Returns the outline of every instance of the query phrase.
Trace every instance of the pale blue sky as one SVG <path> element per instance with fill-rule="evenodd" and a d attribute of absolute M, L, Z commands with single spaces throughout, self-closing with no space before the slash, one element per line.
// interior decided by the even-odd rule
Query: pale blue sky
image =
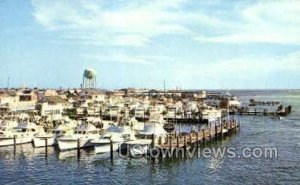
<path fill-rule="evenodd" d="M 10 86 L 19 87 L 25 84 L 30 87 L 79 87 L 82 77 L 83 69 L 88 68 L 94 68 L 98 76 L 98 87 L 113 89 L 125 87 L 152 88 L 162 88 L 164 78 L 168 89 L 175 89 L 177 85 L 187 89 L 230 89 L 265 88 L 300 88 L 300 1 L 287 0 L 267 1 L 228 1 L 168 0 L 114 0 L 90 1 L 0 0 L 0 87 L 6 87 L 8 77 L 10 77 Z"/>

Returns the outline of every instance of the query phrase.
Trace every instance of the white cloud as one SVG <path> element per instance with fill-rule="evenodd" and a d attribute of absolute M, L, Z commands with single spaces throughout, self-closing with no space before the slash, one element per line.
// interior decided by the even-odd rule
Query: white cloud
<path fill-rule="evenodd" d="M 238 58 L 231 58 L 215 61 L 211 63 L 201 64 L 180 64 L 172 66 L 172 70 L 175 74 L 170 75 L 173 79 L 173 80 L 186 86 L 195 88 L 200 86 L 208 88 L 250 88 L 248 87 L 257 88 L 262 87 L 266 88 L 270 87 L 274 87 L 274 80 L 278 81 L 282 76 L 285 80 L 285 83 L 289 83 L 286 77 L 290 75 L 293 77 L 300 71 L 300 51 L 288 54 L 290 55 L 277 57 L 271 56 L 246 56 Z M 277 84 L 282 87 L 287 84 Z M 293 78 L 291 82 L 296 82 Z"/>
<path fill-rule="evenodd" d="M 113 62 L 131 64 L 148 65 L 153 63 L 152 59 L 153 58 L 144 56 L 136 55 L 132 56 L 121 53 L 117 53 L 113 54 L 109 54 L 97 55 L 98 54 L 90 55 L 86 55 L 85 58 L 89 60 L 94 60 L 98 62 Z"/>
<path fill-rule="evenodd" d="M 226 9 L 224 4 L 218 2 L 219 6 L 224 6 L 224 10 L 220 10 L 216 11 L 213 3 L 202 2 L 206 6 L 201 6 L 198 1 L 175 0 L 165 0 L 141 1 L 137 0 L 127 1 L 44 1 L 33 0 L 34 13 L 33 14 L 37 22 L 43 26 L 48 30 L 57 32 L 64 39 L 70 39 L 86 44 L 108 45 L 131 46 L 144 46 L 152 41 L 156 37 L 165 34 L 183 34 L 202 42 L 227 43 L 265 43 L 294 44 L 298 45 L 300 42 L 300 1 L 272 1 L 246 2 L 236 2 Z M 189 8 L 185 7 L 188 3 Z"/>
<path fill-rule="evenodd" d="M 179 34 L 188 31 L 183 27 L 175 22 L 180 17 L 176 14 L 176 10 L 182 2 L 182 0 L 151 1 L 122 1 L 110 2 L 116 6 L 114 7 L 110 7 L 108 2 L 102 1 L 49 1 L 39 1 L 33 0 L 34 12 L 33 14 L 37 22 L 50 31 L 60 31 L 63 37 L 70 38 L 69 34 L 84 42 L 95 42 L 99 44 L 120 45 L 126 45 L 141 46 L 149 42 L 150 39 L 158 35 L 167 33 L 170 34 L 174 33 Z M 121 6 L 117 6 L 118 3 L 123 5 Z"/>
<path fill-rule="evenodd" d="M 227 20 L 222 20 L 228 25 L 225 27 L 220 27 L 225 34 L 204 35 L 202 34 L 198 35 L 195 39 L 202 42 L 231 43 L 268 43 L 287 44 L 291 44 L 300 45 L 300 1 L 294 1 L 259 1 L 258 3 L 248 4 L 242 6 L 238 6 L 232 14 L 239 18 L 235 21 Z"/>

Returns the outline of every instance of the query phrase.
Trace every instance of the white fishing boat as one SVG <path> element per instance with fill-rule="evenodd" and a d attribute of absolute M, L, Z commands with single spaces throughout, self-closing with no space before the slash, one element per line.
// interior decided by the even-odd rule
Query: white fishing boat
<path fill-rule="evenodd" d="M 68 136 L 63 136 L 65 137 L 58 138 L 58 145 L 60 150 L 69 150 L 79 148 L 77 147 L 81 148 L 93 146 L 94 145 L 90 142 L 93 140 L 99 138 L 99 130 L 93 125 L 89 123 L 83 123 L 76 127 L 73 134 Z"/>
<path fill-rule="evenodd" d="M 1 119 L 0 130 L 0 135 L 4 135 L 9 134 L 12 132 L 13 132 L 14 128 L 18 126 L 18 122 L 13 120 L 4 120 L 2 121 Z"/>
<path fill-rule="evenodd" d="M 127 146 L 127 151 L 129 151 L 130 156 L 136 156 L 145 154 L 148 152 L 153 140 L 154 140 L 154 145 L 158 144 L 159 143 L 164 143 L 167 136 L 167 132 L 163 129 L 164 122 L 162 118 L 161 117 L 158 121 L 152 120 L 146 123 L 145 122 L 144 128 L 142 131 L 138 132 L 138 139 L 131 141 L 125 142 L 126 148 Z"/>
<path fill-rule="evenodd" d="M 199 112 L 199 116 L 200 120 L 204 123 L 207 123 L 219 120 L 220 118 L 221 120 L 221 114 L 222 116 L 221 110 L 218 110 L 212 107 L 208 107 L 204 109 Z"/>
<path fill-rule="evenodd" d="M 95 151 L 95 153 L 103 153 L 110 152 L 111 148 L 110 149 L 110 144 L 112 141 L 113 151 L 116 151 L 122 148 L 120 148 L 123 143 L 127 141 L 132 141 L 136 139 L 135 136 L 135 132 L 128 126 L 118 127 L 120 126 L 112 126 L 108 128 L 106 133 L 100 136 L 100 137 L 101 138 L 90 141 L 93 143 Z"/>
<path fill-rule="evenodd" d="M 4 133 L 0 135 L 0 146 L 5 146 L 14 145 L 14 141 L 16 144 L 31 143 L 35 135 L 39 134 L 44 133 L 44 131 L 43 127 L 39 126 L 38 127 L 35 123 L 29 122 L 25 122 L 27 123 L 19 123 L 17 127 L 13 128 L 13 130 L 9 132 Z"/>
<path fill-rule="evenodd" d="M 62 124 L 58 125 L 52 132 L 48 133 L 40 134 L 34 137 L 33 141 L 34 147 L 44 147 L 46 144 L 46 142 L 48 146 L 57 145 L 58 143 L 57 139 L 60 138 L 64 136 L 73 134 L 74 130 L 75 126 L 76 128 L 76 123 L 74 122 L 69 122 L 71 123 Z"/>

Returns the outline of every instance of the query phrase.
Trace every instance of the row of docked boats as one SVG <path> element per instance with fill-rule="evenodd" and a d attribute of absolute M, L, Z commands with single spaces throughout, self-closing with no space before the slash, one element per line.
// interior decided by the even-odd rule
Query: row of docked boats
<path fill-rule="evenodd" d="M 166 131 L 163 129 L 164 121 L 161 117 L 161 119 L 151 120 L 145 123 L 141 122 L 136 123 L 144 126 L 129 125 L 131 126 L 120 126 L 112 124 L 107 129 L 98 129 L 93 124 L 83 121 L 78 122 L 74 121 L 66 122 L 57 126 L 51 131 L 45 132 L 43 128 L 31 122 L 18 122 L 10 120 L 5 120 L 0 123 L 0 146 L 11 146 L 11 145 L 28 143 L 32 142 L 34 147 L 57 146 L 62 151 L 88 147 L 94 147 L 96 153 L 103 153 L 110 152 L 111 148 L 115 151 L 124 149 L 128 149 L 131 155 L 146 153 L 150 145 L 154 141 L 155 143 L 164 142 L 167 135 Z M 143 129 L 136 129 L 141 128 Z"/>

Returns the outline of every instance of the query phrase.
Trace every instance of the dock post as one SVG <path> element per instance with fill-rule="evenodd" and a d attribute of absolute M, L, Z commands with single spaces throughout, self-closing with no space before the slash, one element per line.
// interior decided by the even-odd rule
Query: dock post
<path fill-rule="evenodd" d="M 80 159 L 80 140 L 78 137 L 77 142 L 77 158 L 79 162 Z"/>
<path fill-rule="evenodd" d="M 228 123 L 228 121 L 225 122 L 227 131 L 229 130 Z"/>
<path fill-rule="evenodd" d="M 209 142 L 211 142 L 211 137 L 212 139 L 211 134 L 211 127 L 209 127 L 208 132 L 209 132 L 208 135 Z"/>
<path fill-rule="evenodd" d="M 113 142 L 111 138 L 110 139 L 110 157 L 111 163 L 113 160 Z"/>
<path fill-rule="evenodd" d="M 155 136 L 156 135 L 152 134 L 152 140 L 151 145 L 153 149 L 155 146 Z"/>
<path fill-rule="evenodd" d="M 215 138 L 216 142 L 218 138 L 218 133 L 217 126 L 215 123 Z"/>
<path fill-rule="evenodd" d="M 171 152 L 172 150 L 172 136 L 170 134 L 169 139 L 169 146 Z"/>
<path fill-rule="evenodd" d="M 223 125 L 221 121 L 220 125 L 221 123 L 221 140 L 223 140 Z"/>
<path fill-rule="evenodd" d="M 48 138 L 45 138 L 45 156 L 47 159 L 48 149 Z"/>
<path fill-rule="evenodd" d="M 184 150 L 186 153 L 187 146 L 186 135 L 184 135 Z"/>
<path fill-rule="evenodd" d="M 177 148 L 179 148 L 179 136 L 177 136 L 176 140 L 177 138 Z"/>
<path fill-rule="evenodd" d="M 235 119 L 234 121 L 234 131 L 236 134 L 237 130 L 237 123 Z"/>
<path fill-rule="evenodd" d="M 196 132 L 196 147 L 198 147 L 199 143 L 199 132 Z"/>
<path fill-rule="evenodd" d="M 189 138 L 190 142 L 189 143 L 191 147 L 192 144 L 192 133 L 189 133 Z"/>
<path fill-rule="evenodd" d="M 15 134 L 13 138 L 14 148 L 14 157 L 16 154 L 16 136 Z"/>
<path fill-rule="evenodd" d="M 155 134 L 152 134 L 151 140 L 152 139 L 151 145 L 150 148 L 151 146 L 150 150 L 154 150 L 152 149 L 155 148 Z M 155 159 L 157 158 L 153 157 L 152 158 L 152 154 L 151 156 L 150 154 L 152 163 L 155 163 Z M 167 138 L 168 138 L 168 137 L 167 136 Z M 162 141 L 162 138 L 161 139 Z"/>
<path fill-rule="evenodd" d="M 206 138 L 205 134 L 205 130 L 203 128 L 202 131 L 203 138 L 202 138 L 204 146 L 206 145 L 206 139 L 205 136 Z"/>

